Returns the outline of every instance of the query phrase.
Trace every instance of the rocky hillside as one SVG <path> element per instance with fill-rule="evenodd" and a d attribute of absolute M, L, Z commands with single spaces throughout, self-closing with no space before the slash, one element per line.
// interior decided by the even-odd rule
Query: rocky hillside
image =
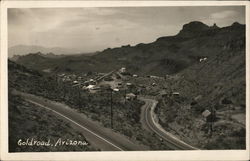
<path fill-rule="evenodd" d="M 228 38 L 226 45 L 219 39 L 224 33 L 221 34 L 216 41 L 218 46 L 221 46 L 222 49 L 212 55 L 201 58 L 199 62 L 183 70 L 174 76 L 169 76 L 166 82 L 168 82 L 168 91 L 176 92 L 180 93 L 178 97 L 162 98 L 158 106 L 157 112 L 160 118 L 160 122 L 165 129 L 175 134 L 184 140 L 197 146 L 206 149 L 245 149 L 245 125 L 246 120 L 245 116 L 246 104 L 246 65 L 245 40 L 244 27 L 236 23 L 225 29 L 224 32 L 235 31 L 230 33 L 235 36 L 232 38 Z M 202 113 L 206 110 L 215 111 L 213 123 L 213 134 L 209 133 L 208 126 Z M 197 35 L 202 33 L 193 33 Z M 210 41 L 206 43 L 209 45 Z"/>
<path fill-rule="evenodd" d="M 181 31 L 177 35 L 158 38 L 156 41 L 148 44 L 139 44 L 135 46 L 131 46 L 129 45 L 110 49 L 109 48 L 95 55 L 88 57 L 83 55 L 73 56 L 69 56 L 55 59 L 49 58 L 45 58 L 37 54 L 29 54 L 18 59 L 17 62 L 34 69 L 43 70 L 49 69 L 52 72 L 68 72 L 66 71 L 75 72 L 89 72 L 87 71 L 106 72 L 126 66 L 131 72 L 139 74 L 150 74 L 162 76 L 169 74 L 175 74 L 192 65 L 199 63 L 200 58 L 207 57 L 210 59 L 214 58 L 226 48 L 227 44 L 236 39 L 245 35 L 245 26 L 238 23 L 235 23 L 227 27 L 220 28 L 215 25 L 213 26 L 208 26 L 200 22 L 195 21 L 184 25 Z"/>
<path fill-rule="evenodd" d="M 93 147 L 80 132 L 67 122 L 65 122 L 62 118 L 50 111 L 30 102 L 26 100 L 20 95 L 16 94 L 16 90 L 25 92 L 34 93 L 38 95 L 42 95 L 47 96 L 49 95 L 53 97 L 59 90 L 55 88 L 56 83 L 52 77 L 48 77 L 36 71 L 28 69 L 25 67 L 15 63 L 11 61 L 8 61 L 8 89 L 9 99 L 8 103 L 9 129 L 9 152 L 40 152 L 73 151 L 94 151 L 98 150 Z M 23 142 L 29 139 L 29 143 L 33 138 L 35 140 L 48 142 L 49 141 L 54 143 L 60 138 L 65 140 L 69 138 L 76 140 L 81 140 L 85 141 L 88 145 L 80 146 L 35 146 L 21 146 L 17 143 L 21 139 Z"/>
<path fill-rule="evenodd" d="M 27 101 L 21 97 L 10 92 L 9 95 L 9 152 L 47 152 L 70 151 L 96 151 L 99 149 L 95 149 L 77 129 L 74 129 L 72 125 L 58 117 L 57 115 L 41 107 L 31 103 Z M 51 143 L 56 143 L 59 138 L 66 140 L 69 138 L 76 140 L 81 140 L 87 143 L 87 145 L 81 146 L 65 146 L 67 145 L 61 146 L 21 146 L 17 143 L 21 141 L 25 142 L 28 138 L 30 143 L 32 139 L 39 141 L 49 142 Z"/>

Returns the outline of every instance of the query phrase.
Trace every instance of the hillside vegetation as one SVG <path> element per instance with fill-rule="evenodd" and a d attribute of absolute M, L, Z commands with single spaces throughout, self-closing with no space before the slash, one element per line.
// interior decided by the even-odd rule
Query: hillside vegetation
<path fill-rule="evenodd" d="M 164 128 L 175 133 L 185 140 L 200 147 L 207 149 L 245 149 L 245 110 L 246 106 L 245 102 L 246 98 L 246 76 L 245 33 L 240 30 L 241 26 L 239 24 L 235 24 L 229 28 L 227 32 L 233 35 L 238 31 L 238 34 L 232 39 L 230 39 L 224 44 L 220 41 L 215 41 L 219 44 L 222 43 L 221 46 L 223 48 L 212 56 L 208 55 L 207 60 L 195 64 L 185 69 L 173 77 L 168 77 L 167 82 L 168 91 L 179 92 L 180 96 L 176 98 L 162 98 L 158 106 L 157 112 L 160 117 L 160 122 Z M 213 124 L 213 132 L 211 137 L 208 131 L 208 124 L 205 123 L 202 112 L 206 110 L 217 112 Z"/>
<path fill-rule="evenodd" d="M 149 96 L 158 100 L 158 104 L 155 112 L 159 118 L 159 122 L 163 128 L 169 131 L 190 144 L 203 149 L 245 149 L 246 121 L 246 58 L 245 25 L 235 23 L 230 26 L 221 28 L 215 26 L 208 26 L 200 22 L 195 21 L 184 25 L 182 29 L 177 35 L 158 38 L 155 42 L 133 46 L 129 45 L 111 49 L 107 49 L 92 56 L 77 55 L 52 58 L 47 57 L 42 54 L 35 53 L 20 57 L 15 62 L 9 61 L 9 86 L 18 90 L 42 96 L 57 101 L 64 102 L 70 106 L 84 113 L 89 117 L 100 122 L 106 127 L 110 127 L 110 93 L 106 91 L 91 93 L 68 86 L 62 83 L 56 79 L 55 74 L 64 73 L 87 73 L 96 72 L 100 73 L 113 71 L 125 66 L 130 73 L 140 75 L 135 77 L 131 75 L 124 76 L 123 83 L 132 83 L 133 85 L 131 92 L 145 96 Z M 115 122 L 114 129 L 136 141 L 149 146 L 153 149 L 169 149 L 154 134 L 146 132 L 141 128 L 140 119 L 140 108 L 144 103 L 136 99 L 125 104 L 123 95 L 124 91 L 119 91 L 121 92 L 114 95 L 114 116 Z M 213 113 L 212 121 L 207 122 L 203 112 L 207 110 Z M 42 73 L 45 69 L 49 74 Z"/>
<path fill-rule="evenodd" d="M 110 128 L 110 91 L 103 91 L 96 93 L 90 93 L 77 87 L 73 87 L 69 85 L 63 83 L 59 81 L 54 77 L 50 75 L 33 70 L 27 68 L 14 62 L 9 60 L 8 62 L 9 86 L 9 91 L 13 90 L 13 89 L 27 93 L 29 93 L 47 98 L 51 100 L 60 102 L 64 103 L 82 113 L 83 113 L 91 119 L 100 122 L 102 126 Z M 154 134 L 147 132 L 141 127 L 140 120 L 140 113 L 141 107 L 144 103 L 138 100 L 124 102 L 124 90 L 119 93 L 113 94 L 113 130 L 124 135 L 132 140 L 137 143 L 145 145 L 149 147 L 153 150 L 163 150 L 170 149 L 167 144 L 161 142 Z M 13 114 L 11 120 L 16 124 L 20 123 L 15 122 L 17 115 Z M 14 100 L 16 96 L 12 96 Z M 17 137 L 14 133 L 13 136 Z M 13 100 L 10 100 L 11 103 Z M 18 104 L 15 104 L 16 107 Z"/>
<path fill-rule="evenodd" d="M 57 115 L 41 107 L 31 103 L 23 99 L 22 97 L 15 95 L 10 91 L 9 94 L 9 152 L 40 152 L 73 151 L 96 151 L 81 133 L 75 129 L 68 123 L 57 117 Z M 19 143 L 26 142 L 28 138 L 28 143 L 32 140 L 48 142 L 54 146 L 41 146 L 37 145 L 29 146 L 24 146 Z M 79 146 L 69 145 L 60 145 L 60 139 L 65 141 L 69 138 L 73 141 L 81 141 L 87 144 Z"/>

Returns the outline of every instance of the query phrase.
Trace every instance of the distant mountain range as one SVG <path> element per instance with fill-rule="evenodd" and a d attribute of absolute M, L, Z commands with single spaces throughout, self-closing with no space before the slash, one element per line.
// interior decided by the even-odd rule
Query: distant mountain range
<path fill-rule="evenodd" d="M 160 37 L 154 42 L 147 44 L 139 44 L 135 46 L 130 46 L 130 45 L 114 48 L 109 48 L 92 56 L 87 56 L 83 54 L 79 55 L 59 57 L 55 58 L 44 56 L 44 54 L 38 53 L 29 54 L 21 57 L 16 60 L 17 63 L 24 65 L 32 69 L 40 70 L 49 69 L 53 72 L 86 72 L 90 71 L 95 72 L 107 72 L 124 67 L 133 73 L 140 74 L 149 74 L 163 76 L 167 74 L 175 74 L 189 67 L 199 63 L 200 59 L 205 58 L 209 60 L 214 59 L 224 52 L 229 44 L 233 41 L 245 41 L 245 26 L 236 22 L 229 26 L 220 28 L 215 25 L 209 26 L 201 22 L 194 21 L 184 25 L 181 31 L 177 35 L 173 36 Z"/>
<path fill-rule="evenodd" d="M 51 56 L 51 52 L 52 53 L 56 55 L 61 55 L 74 54 L 78 54 L 81 52 L 75 49 L 62 48 L 58 47 L 48 48 L 40 46 L 18 45 L 15 46 L 11 47 L 8 50 L 8 57 L 10 58 L 14 56 L 15 55 L 25 55 L 31 53 L 35 53 L 39 52 L 47 54 L 50 53 Z"/>

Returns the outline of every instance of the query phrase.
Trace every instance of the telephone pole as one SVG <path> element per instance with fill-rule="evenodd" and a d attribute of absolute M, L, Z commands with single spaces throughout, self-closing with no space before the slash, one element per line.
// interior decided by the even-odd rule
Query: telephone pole
<path fill-rule="evenodd" d="M 124 104 L 126 104 L 126 87 L 125 89 L 124 92 L 125 90 L 124 97 Z"/>
<path fill-rule="evenodd" d="M 79 85 L 77 88 L 78 94 L 78 100 L 79 108 L 83 107 L 82 106 L 81 99 L 81 93 Z"/>
<path fill-rule="evenodd" d="M 111 121 L 110 119 L 111 123 L 111 127 L 113 130 L 113 109 L 112 105 L 113 103 L 112 92 L 113 92 L 111 88 L 110 91 L 110 111 Z"/>

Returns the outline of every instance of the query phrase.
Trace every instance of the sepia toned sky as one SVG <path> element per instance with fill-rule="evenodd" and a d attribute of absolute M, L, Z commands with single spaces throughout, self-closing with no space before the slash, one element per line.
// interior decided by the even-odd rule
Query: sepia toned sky
<path fill-rule="evenodd" d="M 37 45 L 45 47 L 59 47 L 77 49 L 82 52 L 89 52 L 100 51 L 109 47 L 117 47 L 128 44 L 133 45 L 140 43 L 147 43 L 155 41 L 158 37 L 174 35 L 180 31 L 183 25 L 192 21 L 200 21 L 208 25 L 213 25 L 214 22 L 220 27 L 231 25 L 234 21 L 245 24 L 245 7 L 238 6 L 216 7 L 136 7 L 94 8 L 29 8 L 16 9 L 14 8 L 8 9 L 8 42 L 9 47 L 17 45 Z"/>

